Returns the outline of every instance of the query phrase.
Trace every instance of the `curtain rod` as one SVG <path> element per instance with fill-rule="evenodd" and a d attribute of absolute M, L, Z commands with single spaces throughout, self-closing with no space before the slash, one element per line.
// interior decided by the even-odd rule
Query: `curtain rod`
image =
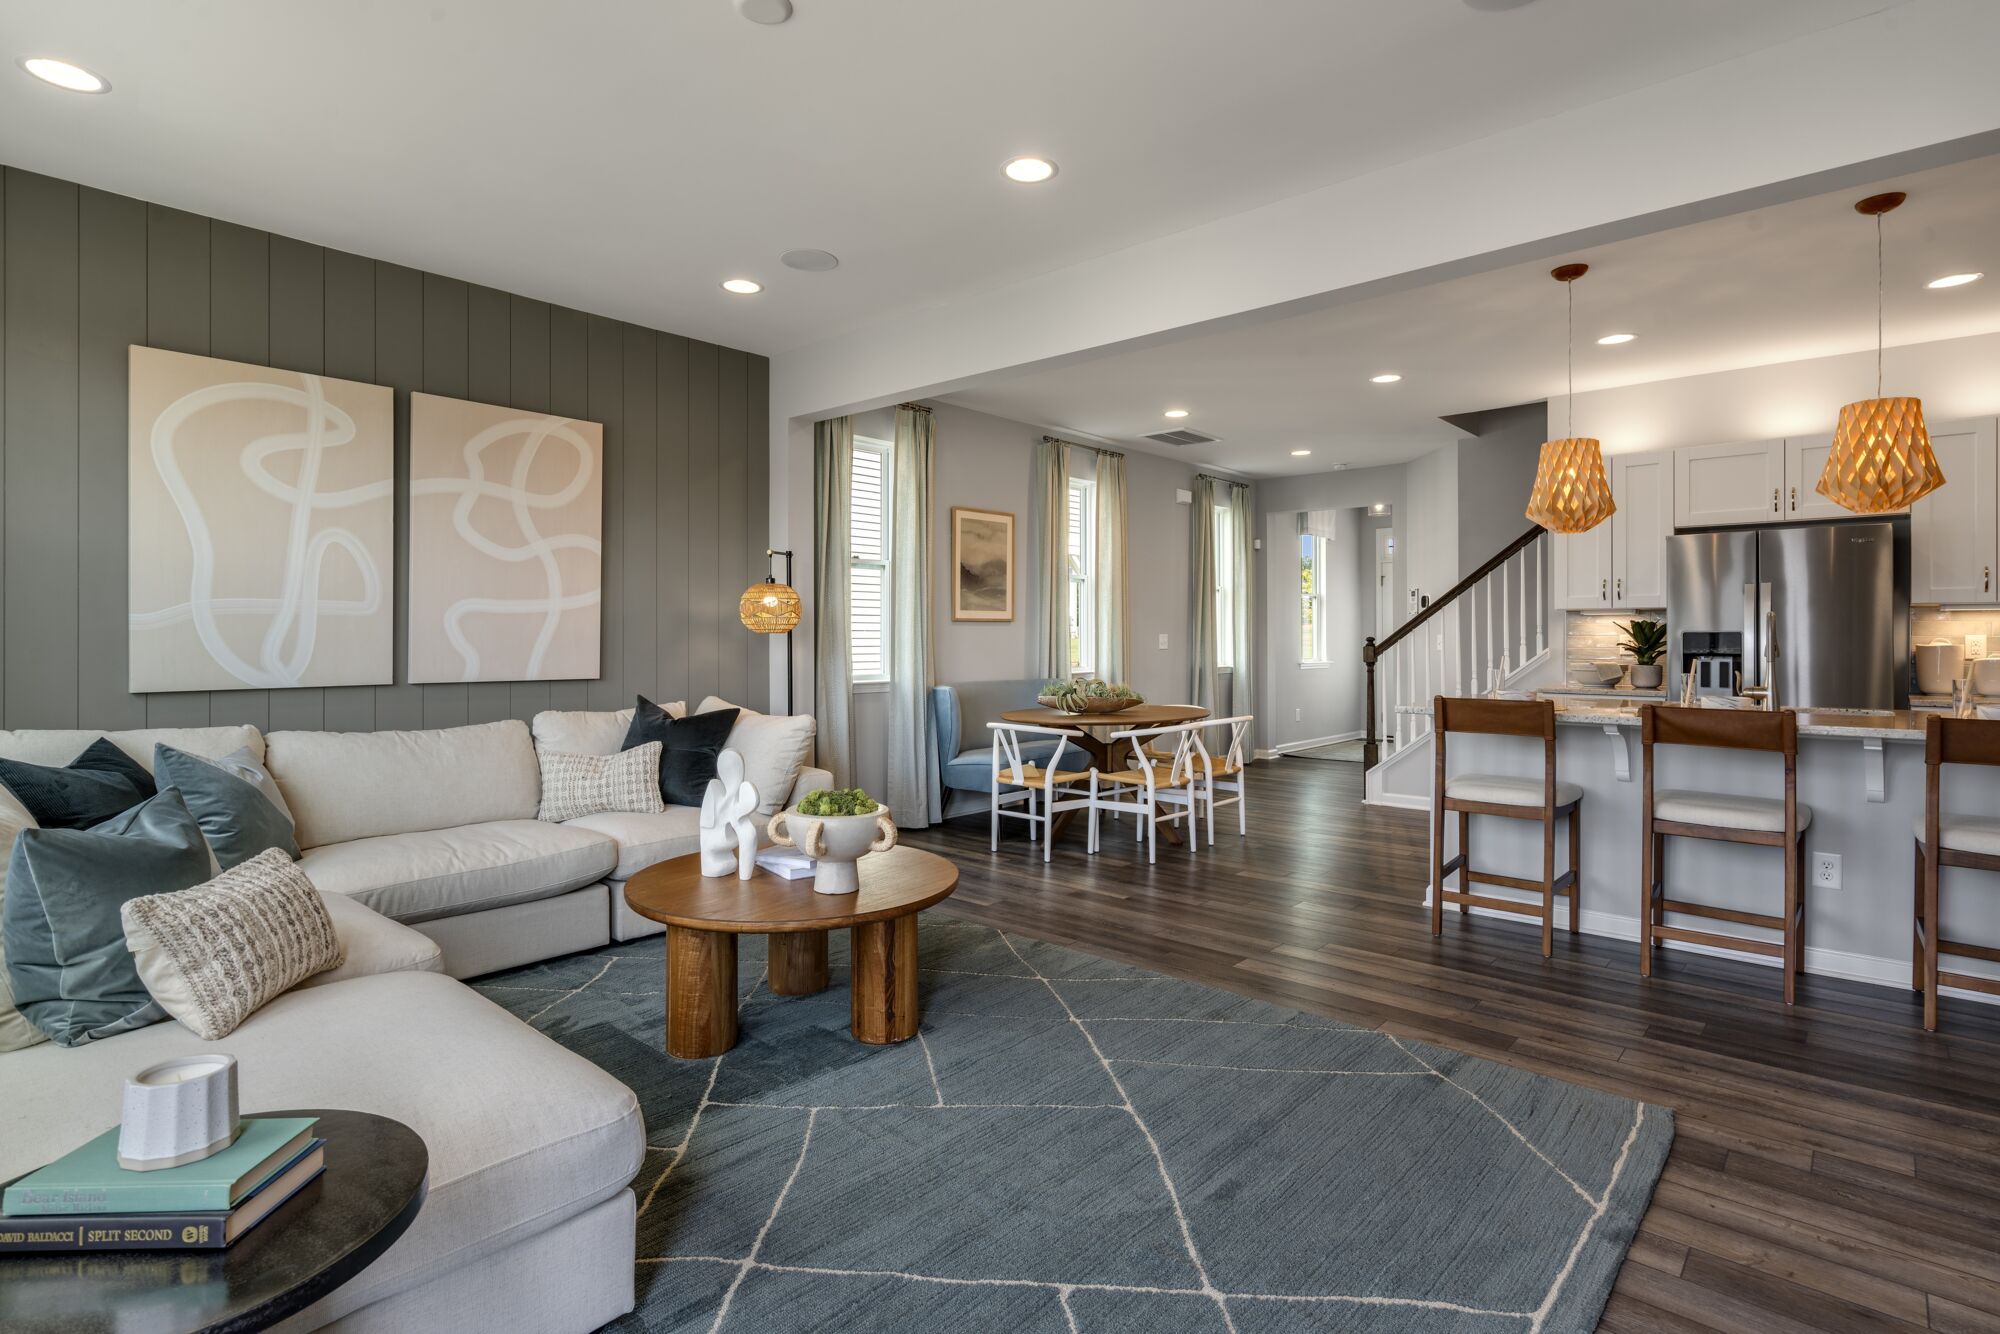
<path fill-rule="evenodd" d="M 1125 453 L 1085 443 L 1072 441 L 1058 437 L 1044 435 L 1043 439 L 1046 443 L 1057 444 L 1070 448 L 1077 448 L 1087 450 L 1105 456 L 1121 458 L 1126 457 Z"/>
<path fill-rule="evenodd" d="M 1205 480 L 1224 483 L 1228 485 L 1248 489 L 1249 483 L 1239 480 L 1216 475 L 1198 472 L 1196 476 L 1196 480 Z"/>
<path fill-rule="evenodd" d="M 912 402 L 908 402 L 897 405 L 899 409 L 917 412 L 929 413 L 933 410 L 924 404 Z"/>

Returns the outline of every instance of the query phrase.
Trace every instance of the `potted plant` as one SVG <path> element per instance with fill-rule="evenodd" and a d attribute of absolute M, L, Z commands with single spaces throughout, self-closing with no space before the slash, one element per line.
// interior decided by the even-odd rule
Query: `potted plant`
<path fill-rule="evenodd" d="M 1039 700 L 1044 706 L 1075 714 L 1118 712 L 1144 702 L 1141 696 L 1126 685 L 1113 685 L 1099 678 L 1066 682 L 1053 681 L 1046 683 Z"/>
<path fill-rule="evenodd" d="M 857 862 L 866 853 L 885 851 L 897 845 L 897 830 L 887 810 L 860 789 L 815 789 L 790 808 L 772 816 L 767 833 L 775 844 L 796 847 L 816 860 L 813 889 L 822 894 L 842 894 L 859 891 Z"/>
<path fill-rule="evenodd" d="M 1631 671 L 1631 684 L 1634 689 L 1655 689 L 1662 684 L 1663 670 L 1660 661 L 1667 648 L 1667 626 L 1663 621 L 1635 619 L 1621 627 L 1626 637 L 1617 646 L 1633 655 L 1634 665 Z"/>

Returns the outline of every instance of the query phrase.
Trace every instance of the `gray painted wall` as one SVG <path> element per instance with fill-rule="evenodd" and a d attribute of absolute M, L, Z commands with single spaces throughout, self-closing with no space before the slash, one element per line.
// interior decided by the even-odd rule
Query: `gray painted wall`
<path fill-rule="evenodd" d="M 736 619 L 737 597 L 764 572 L 768 525 L 767 359 L 8 168 L 0 176 L 0 698 L 0 727 L 123 727 L 249 723 L 265 728 L 364 730 L 445 726 L 532 714 L 543 708 L 623 708 L 636 693 L 695 701 L 710 692 L 762 709 L 768 698 L 765 648 Z M 606 456 L 602 678 L 594 682 L 405 684 L 407 489 L 399 489 L 397 682 L 395 686 L 132 695 L 127 690 L 127 346 L 135 343 L 388 385 L 396 389 L 398 482 L 408 479 L 408 392 L 417 390 L 603 422 Z"/>
<path fill-rule="evenodd" d="M 1480 436 L 1456 443 L 1458 524 L 1456 579 L 1465 577 L 1532 526 L 1524 515 L 1548 425 L 1548 406 L 1535 403 L 1481 414 Z"/>

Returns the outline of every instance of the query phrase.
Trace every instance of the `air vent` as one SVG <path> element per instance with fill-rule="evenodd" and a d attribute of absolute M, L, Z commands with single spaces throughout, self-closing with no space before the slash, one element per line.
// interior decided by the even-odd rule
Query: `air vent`
<path fill-rule="evenodd" d="M 1147 434 L 1144 439 L 1171 446 L 1182 447 L 1215 442 L 1217 438 L 1186 428 Z"/>

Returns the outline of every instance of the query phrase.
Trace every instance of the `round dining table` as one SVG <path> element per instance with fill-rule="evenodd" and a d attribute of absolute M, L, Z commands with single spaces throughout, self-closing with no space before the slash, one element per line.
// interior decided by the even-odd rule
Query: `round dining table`
<path fill-rule="evenodd" d="M 1060 728 L 1078 733 L 1073 743 L 1089 756 L 1091 765 L 1103 772 L 1114 768 L 1109 737 L 1119 732 L 1170 726 L 1201 720 L 1211 715 L 1208 709 L 1191 705 L 1140 704 L 1115 713 L 1071 713 L 1058 709 L 1038 706 L 1002 712 L 999 721 L 1018 725 Z M 1058 812 L 1050 836 L 1060 836 L 1077 813 L 1073 810 Z M 1159 831 L 1173 844 L 1182 842 L 1176 825 L 1162 824 Z"/>

